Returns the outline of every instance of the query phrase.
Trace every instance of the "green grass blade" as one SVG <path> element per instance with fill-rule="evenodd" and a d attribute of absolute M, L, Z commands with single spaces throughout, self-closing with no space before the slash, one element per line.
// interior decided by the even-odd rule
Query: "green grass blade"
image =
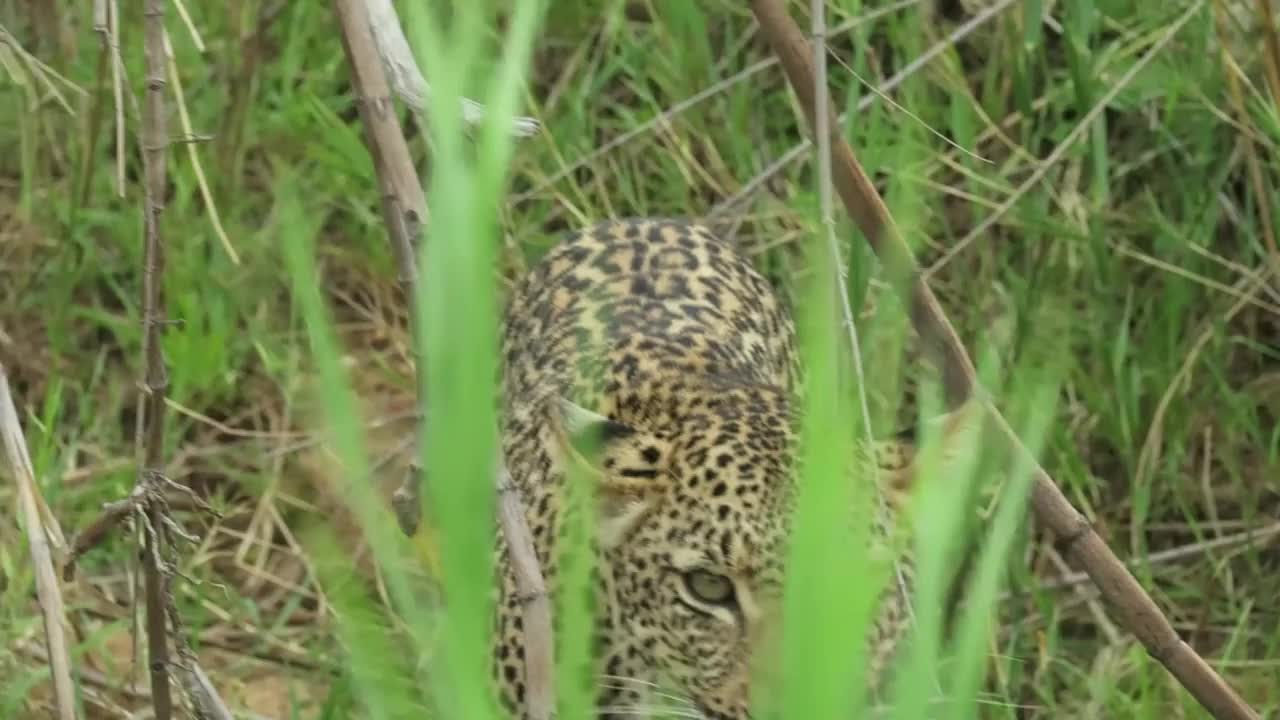
<path fill-rule="evenodd" d="M 345 500 L 356 515 L 376 557 L 394 601 L 406 618 L 418 650 L 430 644 L 425 618 L 409 586 L 404 567 L 409 555 L 406 540 L 396 531 L 388 509 L 372 490 L 369 459 L 365 448 L 357 403 L 341 361 L 341 352 L 325 309 L 312 244 L 319 225 L 303 211 L 292 178 L 279 178 L 276 187 L 280 197 L 279 224 L 286 267 L 293 284 L 293 294 L 307 330 L 320 379 L 320 399 L 332 442 L 342 467 L 341 476 Z M 406 718 L 421 701 L 408 679 L 414 677 L 409 665 L 397 665 L 399 672 L 370 672 L 392 657 L 405 657 L 406 651 L 393 652 L 386 633 L 368 630 L 379 613 L 372 598 L 339 593 L 348 603 L 337 605 L 339 628 L 351 661 L 348 666 L 374 718 Z M 321 535 L 317 556 L 337 565 L 336 542 Z M 321 579 L 342 585 L 343 575 L 333 568 Z"/>

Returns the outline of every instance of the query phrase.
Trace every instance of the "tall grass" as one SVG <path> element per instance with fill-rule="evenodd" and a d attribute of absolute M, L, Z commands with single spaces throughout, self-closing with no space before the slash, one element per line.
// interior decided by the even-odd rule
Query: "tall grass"
<path fill-rule="evenodd" d="M 352 534 L 319 524 L 290 549 L 316 572 L 272 607 L 236 571 L 265 567 L 282 552 L 274 529 L 210 528 L 210 551 L 183 560 L 183 573 L 218 584 L 178 584 L 178 607 L 190 627 L 236 635 L 248 649 L 214 678 L 231 684 L 280 677 L 320 693 L 324 718 L 490 716 L 481 636 L 491 584 L 495 268 L 536 260 L 566 228 L 613 215 L 698 215 L 741 190 L 804 134 L 777 69 L 732 79 L 766 54 L 741 2 L 401 3 L 413 42 L 434 85 L 424 172 L 433 213 L 422 246 L 429 516 L 439 520 L 444 603 L 422 587 L 417 555 L 371 490 L 382 475 L 366 421 L 385 388 L 407 393 L 399 347 L 405 338 L 372 177 L 327 4 L 247 2 L 186 4 L 210 51 L 201 53 L 178 22 L 168 27 L 196 133 L 216 135 L 213 146 L 194 139 L 242 265 L 233 265 L 212 233 L 187 154 L 175 155 L 167 216 L 176 230 L 165 288 L 182 323 L 166 330 L 171 371 L 173 476 L 213 491 L 220 506 L 297 531 L 326 492 L 283 432 L 307 428 L 295 396 L 314 385 L 343 490 L 334 515 L 353 508 L 380 569 L 373 587 L 351 567 Z M 1233 310 L 1271 260 L 1259 207 L 1280 216 L 1280 195 L 1255 190 L 1242 168 L 1240 137 L 1252 136 L 1268 189 L 1277 182 L 1275 102 L 1256 86 L 1239 114 L 1225 95 L 1224 68 L 1206 12 L 1182 30 L 988 232 L 931 278 L 966 339 L 1001 345 L 988 382 L 1074 503 L 1093 519 L 1191 638 L 1266 715 L 1276 707 L 1273 549 L 1262 541 L 1215 549 L 1206 542 L 1272 522 L 1280 455 L 1274 298 L 1266 289 Z M 129 488 L 140 227 L 136 197 L 116 198 L 110 83 L 97 87 L 98 45 L 79 7 L 61 3 L 80 41 L 61 57 L 40 46 L 39 57 L 89 91 L 74 117 L 43 95 L 38 83 L 7 82 L 21 62 L 0 72 L 0 357 L 13 374 L 44 495 L 69 531 Z M 1040 586 L 1036 538 L 1019 518 L 1022 468 L 986 451 L 979 434 L 958 462 L 928 452 L 907 525 L 920 569 L 916 636 L 906 645 L 885 699 L 899 717 L 1206 716 L 1153 662 L 1123 644 L 1113 649 L 1077 595 Z M 1005 202 L 1189 4 L 1027 1 L 1016 6 L 908 79 L 892 95 L 911 115 L 879 102 L 850 114 L 844 130 L 922 255 L 933 260 Z M 815 233 L 812 167 L 791 163 L 742 204 L 736 241 L 763 269 L 816 304 L 800 314 L 811 368 L 802 517 L 784 613 L 796 631 L 782 652 L 784 692 L 760 701 L 782 716 L 849 714 L 874 701 L 838 674 L 860 675 L 872 592 L 893 579 L 867 552 L 869 527 L 833 530 L 842 502 L 867 504 L 831 465 L 863 434 L 847 370 L 824 287 L 805 284 L 815 265 L 790 251 Z M 848 110 L 890 75 L 962 18 L 958 3 L 916 3 L 831 38 L 832 52 L 858 74 L 832 65 L 832 96 Z M 846 243 L 854 307 L 875 301 L 876 315 L 861 326 L 874 429 L 891 430 L 905 366 L 904 313 L 879 289 L 870 253 Z M 36 625 L 21 540 L 0 524 L 0 677 L 0 716 L 30 711 L 43 668 L 22 648 Z M 96 608 L 74 611 L 91 628 L 76 650 L 117 678 L 129 665 L 116 649 L 128 614 L 99 619 Z M 979 548 L 952 633 L 941 635 L 938 593 L 971 543 Z M 546 184 L 596 148 L 721 81 L 724 90 Z M 82 561 L 83 576 L 114 591 L 129 545 L 111 542 Z M 548 130 L 514 152 L 503 125 L 528 77 L 525 106 Z M 136 87 L 141 74 L 138 10 L 124 2 L 123 69 Z M 467 134 L 454 116 L 458 91 L 488 102 L 491 122 Z M 984 303 L 998 283 L 1015 312 L 1005 335 Z M 867 14 L 868 2 L 830 1 L 831 25 Z M 4 28 L 35 49 L 21 9 L 5 9 Z M 99 97 L 105 120 L 94 146 L 86 120 Z M 997 511 L 979 522 L 958 513 L 998 498 Z M 1247 42 L 1231 50 L 1248 74 L 1258 68 Z M 926 124 L 974 154 L 959 153 L 922 127 Z M 1177 561 L 1146 560 L 1169 549 L 1186 550 Z M 990 598 L 1007 583 L 1017 594 L 996 604 Z M 425 147 L 421 128 L 410 125 L 415 152 Z M 499 256 L 499 225 L 511 240 Z"/>
<path fill-rule="evenodd" d="M 400 616 L 408 620 L 415 651 L 422 652 L 432 645 L 423 608 L 410 587 L 404 564 L 410 555 L 387 510 L 370 491 L 371 466 L 358 420 L 358 407 L 341 361 L 341 353 L 320 294 L 312 241 L 319 228 L 303 211 L 297 187 L 284 177 L 280 186 L 281 203 L 278 221 L 288 271 L 293 280 L 295 302 L 303 319 L 320 379 L 320 399 L 329 436 L 340 462 L 343 496 L 355 514 L 371 544 Z M 330 526 L 319 524 L 310 538 L 320 580 L 336 616 L 338 633 L 349 660 L 343 665 L 369 716 L 378 720 L 411 717 L 424 700 L 416 691 L 426 679 L 419 674 L 415 657 L 398 647 L 390 619 L 361 588 L 342 558 L 338 540 Z"/>
<path fill-rule="evenodd" d="M 281 184 L 281 215 L 288 265 L 322 379 L 322 396 L 348 480 L 399 617 L 408 623 L 413 661 L 396 652 L 387 626 L 368 597 L 349 592 L 340 571 L 322 566 L 349 658 L 352 684 L 372 717 L 400 717 L 429 703 L 421 689 L 431 688 L 429 705 L 442 717 L 497 717 L 487 665 L 494 578 L 492 554 L 496 444 L 494 410 L 498 305 L 492 276 L 498 258 L 497 214 L 506 186 L 513 141 L 506 129 L 540 18 L 539 3 L 519 3 L 491 81 L 468 89 L 486 99 L 491 114 L 472 139 L 456 111 L 465 83 L 483 66 L 488 8 L 481 3 L 464 4 L 448 24 L 420 5 L 406 12 L 412 42 L 424 67 L 451 69 L 433 76 L 430 115 L 430 223 L 422 244 L 423 280 L 418 298 L 426 394 L 423 457 L 427 475 L 426 511 L 438 523 L 444 607 L 428 607 L 413 593 L 403 567 L 408 554 L 364 488 L 370 474 L 351 395 L 319 294 L 309 238 L 318 229 L 302 215 L 293 183 Z M 869 710 L 863 679 L 869 637 L 883 591 L 894 578 L 892 565 L 871 548 L 886 541 L 876 536 L 874 474 L 862 467 L 851 479 L 849 469 L 869 431 L 856 407 L 865 379 L 854 374 L 842 327 L 833 272 L 815 272 L 802 289 L 798 317 L 805 368 L 797 503 L 784 598 L 780 681 L 755 697 L 762 715 L 782 717 L 845 717 Z M 940 462 L 940 439 L 926 434 L 924 470 L 916 491 L 913 550 L 918 567 L 914 614 L 918 622 L 894 672 L 893 718 L 936 717 L 936 705 L 945 692 L 948 717 L 976 717 L 990 615 L 1001 567 L 1020 519 L 1030 468 L 1016 467 L 982 551 L 955 643 L 944 643 L 943 613 L 978 468 L 980 437 L 966 437 L 960 467 Z M 590 572 L 585 533 L 572 531 L 556 600 L 560 716 L 588 717 L 591 696 L 581 675 L 590 649 L 591 605 L 583 602 Z M 822 232 L 815 232 L 810 262 L 820 268 L 828 254 Z M 1039 392 L 1038 417 L 1042 424 L 1052 406 L 1052 393 Z M 944 662 L 966 668 L 939 687 Z M 332 539 L 320 539 L 321 555 L 333 556 Z M 423 617 L 439 612 L 435 624 Z"/>
<path fill-rule="evenodd" d="M 432 658 L 430 673 L 422 673 L 402 658 L 368 617 L 377 615 L 368 598 L 339 608 L 338 621 L 351 658 L 351 669 L 358 693 L 374 717 L 409 717 L 422 705 L 421 688 L 431 688 L 436 711 L 443 717 L 496 718 L 497 709 L 490 679 L 490 639 L 495 581 L 493 561 L 495 479 L 498 474 L 495 407 L 497 368 L 498 306 L 493 272 L 497 265 L 498 217 L 507 181 L 514 140 L 509 130 L 543 8 L 539 0 L 516 3 L 496 67 L 483 68 L 491 7 L 485 2 L 462 3 L 448 23 L 420 3 L 406 8 L 406 29 L 421 67 L 428 68 L 432 90 L 428 110 L 431 155 L 427 229 L 419 246 L 422 277 L 416 302 L 424 392 L 422 457 L 427 479 L 423 510 L 437 523 L 443 608 L 426 608 L 411 592 L 402 565 L 405 556 L 383 509 L 380 514 L 367 487 L 369 468 L 348 387 L 338 368 L 338 351 L 320 309 L 317 279 L 305 239 L 310 229 L 297 218 L 295 188 L 285 186 L 283 196 L 289 204 L 287 255 L 322 375 L 322 395 L 364 525 L 373 540 L 374 554 L 392 592 L 396 612 L 410 628 L 412 658 Z M 471 138 L 458 110 L 467 80 L 481 76 L 488 80 L 466 90 L 477 93 L 489 107 L 486 121 Z M 425 615 L 441 612 L 438 635 L 430 633 Z"/>
<path fill-rule="evenodd" d="M 782 684 L 778 717 L 822 717 L 849 706 L 856 696 L 849 679 L 857 677 L 870 610 L 887 574 L 870 572 L 870 513 L 851 510 L 871 508 L 868 477 L 864 471 L 857 486 L 848 483 L 847 470 L 855 441 L 865 437 L 853 396 L 844 396 L 849 383 L 841 383 L 842 359 L 834 271 L 815 273 L 803 297 L 798 326 L 805 367 L 797 499 L 789 552 L 783 610 Z M 829 256 L 822 232 L 816 232 L 810 254 L 819 268 Z"/>

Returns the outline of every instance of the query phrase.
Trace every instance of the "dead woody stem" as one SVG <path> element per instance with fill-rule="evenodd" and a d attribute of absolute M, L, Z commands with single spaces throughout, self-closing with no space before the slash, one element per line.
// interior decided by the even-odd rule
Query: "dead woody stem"
<path fill-rule="evenodd" d="M 396 115 L 390 88 L 379 57 L 363 4 L 346 0 L 335 0 L 334 6 L 341 30 L 341 39 L 348 59 L 367 145 L 372 158 L 381 199 L 382 213 L 398 272 L 398 281 L 410 315 L 409 326 L 416 339 L 418 325 L 416 311 L 418 272 L 416 261 L 416 247 L 427 218 L 425 196 Z M 421 516 L 420 469 L 415 459 L 410 470 L 410 476 L 393 501 L 398 521 L 405 533 L 411 535 L 415 532 Z M 422 407 L 422 373 L 415 372 L 418 406 Z M 415 366 L 419 368 L 418 342 L 412 344 Z"/>
<path fill-rule="evenodd" d="M 173 709 L 168 673 L 168 653 L 165 605 L 168 583 L 161 566 L 160 530 L 165 522 L 162 504 L 149 499 L 155 492 L 149 490 L 163 471 L 165 401 L 168 379 L 160 338 L 165 319 L 163 301 L 164 247 L 160 224 L 164 205 L 167 172 L 166 155 L 168 144 L 164 96 L 166 87 L 164 53 L 164 0 L 147 0 L 145 15 L 146 93 L 142 132 L 144 172 L 144 216 L 145 238 L 143 317 L 143 359 L 145 368 L 136 439 L 142 448 L 143 460 L 137 478 L 135 493 L 145 497 L 141 510 L 145 517 L 142 530 L 147 642 L 153 706 L 157 720 L 168 720 Z"/>
<path fill-rule="evenodd" d="M 146 88 L 140 135 L 143 175 L 144 240 L 142 323 L 143 328 L 142 349 L 143 371 L 134 439 L 140 464 L 134 487 L 128 497 L 105 505 L 102 513 L 77 536 L 62 575 L 71 578 L 77 558 L 101 542 L 126 519 L 132 520 L 141 536 L 148 668 L 155 720 L 168 720 L 173 715 L 173 697 L 169 675 L 171 667 L 169 640 L 170 625 L 175 633 L 174 642 L 184 677 L 204 676 L 184 639 L 175 635 L 181 630 L 170 586 L 176 571 L 176 540 L 195 541 L 172 518 L 166 495 L 172 491 L 187 495 L 200 510 L 212 513 L 212 509 L 188 489 L 166 478 L 164 457 L 166 400 L 169 379 L 161 342 L 166 319 L 163 287 L 165 263 L 165 249 L 161 221 L 165 203 L 169 141 L 165 107 L 167 58 L 164 23 L 164 0 L 147 0 L 144 12 L 144 40 Z M 203 717 L 229 717 L 224 704 L 212 687 L 189 682 L 191 699 Z"/>
<path fill-rule="evenodd" d="M 1257 720 L 1259 716 L 1189 645 L 1178 637 L 1170 622 L 1087 521 L 1068 501 L 1047 473 L 1039 466 L 978 384 L 973 364 L 941 307 L 920 272 L 904 240 L 898 235 L 887 208 L 839 131 L 840 126 L 829 117 L 822 124 L 829 127 L 833 184 L 853 219 L 887 269 L 898 293 L 910 306 L 912 322 L 935 363 L 942 369 L 946 393 L 953 407 L 974 400 L 993 427 L 1034 470 L 1031 503 L 1036 519 L 1051 530 L 1068 556 L 1090 576 L 1122 626 L 1137 636 L 1152 656 L 1164 665 L 1205 708 L 1218 720 Z M 812 124 L 818 126 L 816 82 L 810 44 L 787 12 L 785 0 L 753 0 L 752 9 Z"/>
<path fill-rule="evenodd" d="M 46 654 L 53 685 L 53 702 L 58 720 L 72 720 L 76 719 L 75 693 L 71 657 L 64 625 L 66 619 L 65 606 L 54 566 L 54 552 L 66 548 L 60 529 L 41 496 L 4 366 L 0 364 L 0 442 L 18 489 L 19 510 L 25 526 L 35 579 L 37 597 L 42 612 Z"/>

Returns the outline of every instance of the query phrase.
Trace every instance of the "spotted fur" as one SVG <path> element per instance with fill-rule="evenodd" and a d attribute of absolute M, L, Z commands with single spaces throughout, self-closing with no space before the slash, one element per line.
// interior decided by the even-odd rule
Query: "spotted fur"
<path fill-rule="evenodd" d="M 523 503 L 548 587 L 557 585 L 557 542 L 566 527 L 566 467 L 579 461 L 595 480 L 598 497 L 595 542 L 596 665 L 590 675 L 668 683 L 708 718 L 748 719 L 753 651 L 775 631 L 783 573 L 782 557 L 793 487 L 794 407 L 799 375 L 792 319 L 764 280 L 736 250 L 699 225 L 663 220 L 612 221 L 575 233 L 554 249 L 519 283 L 510 297 L 503 332 L 502 453 Z M 494 669 L 504 703 L 524 717 L 526 696 L 521 599 L 499 537 L 500 596 L 494 646 Z M 902 623 L 903 606 L 896 600 L 887 604 L 874 654 L 881 665 Z M 636 702 L 633 689 L 602 681 L 597 686 L 601 712 Z M 906 457 L 898 445 L 881 448 L 880 464 L 900 471 Z M 716 577 L 730 580 L 732 601 L 708 603 L 705 593 L 726 589 Z M 577 453 L 582 438 L 594 441 L 595 454 Z"/>

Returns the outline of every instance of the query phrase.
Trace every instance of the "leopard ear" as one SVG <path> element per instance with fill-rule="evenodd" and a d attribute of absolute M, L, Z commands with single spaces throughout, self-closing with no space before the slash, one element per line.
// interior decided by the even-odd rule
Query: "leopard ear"
<path fill-rule="evenodd" d="M 592 451 L 591 445 L 596 445 L 595 452 L 603 452 L 609 450 L 610 446 L 633 435 L 635 431 L 626 424 L 618 422 L 564 399 L 559 399 L 560 425 L 566 440 L 581 453 Z"/>
<path fill-rule="evenodd" d="M 658 492 L 663 488 L 671 448 L 666 441 L 648 432 L 614 420 L 562 399 L 559 403 L 563 457 L 569 462 L 579 463 L 596 482 L 597 502 L 600 514 L 598 536 L 602 546 L 607 549 L 620 543 L 643 518 L 655 503 Z"/>

